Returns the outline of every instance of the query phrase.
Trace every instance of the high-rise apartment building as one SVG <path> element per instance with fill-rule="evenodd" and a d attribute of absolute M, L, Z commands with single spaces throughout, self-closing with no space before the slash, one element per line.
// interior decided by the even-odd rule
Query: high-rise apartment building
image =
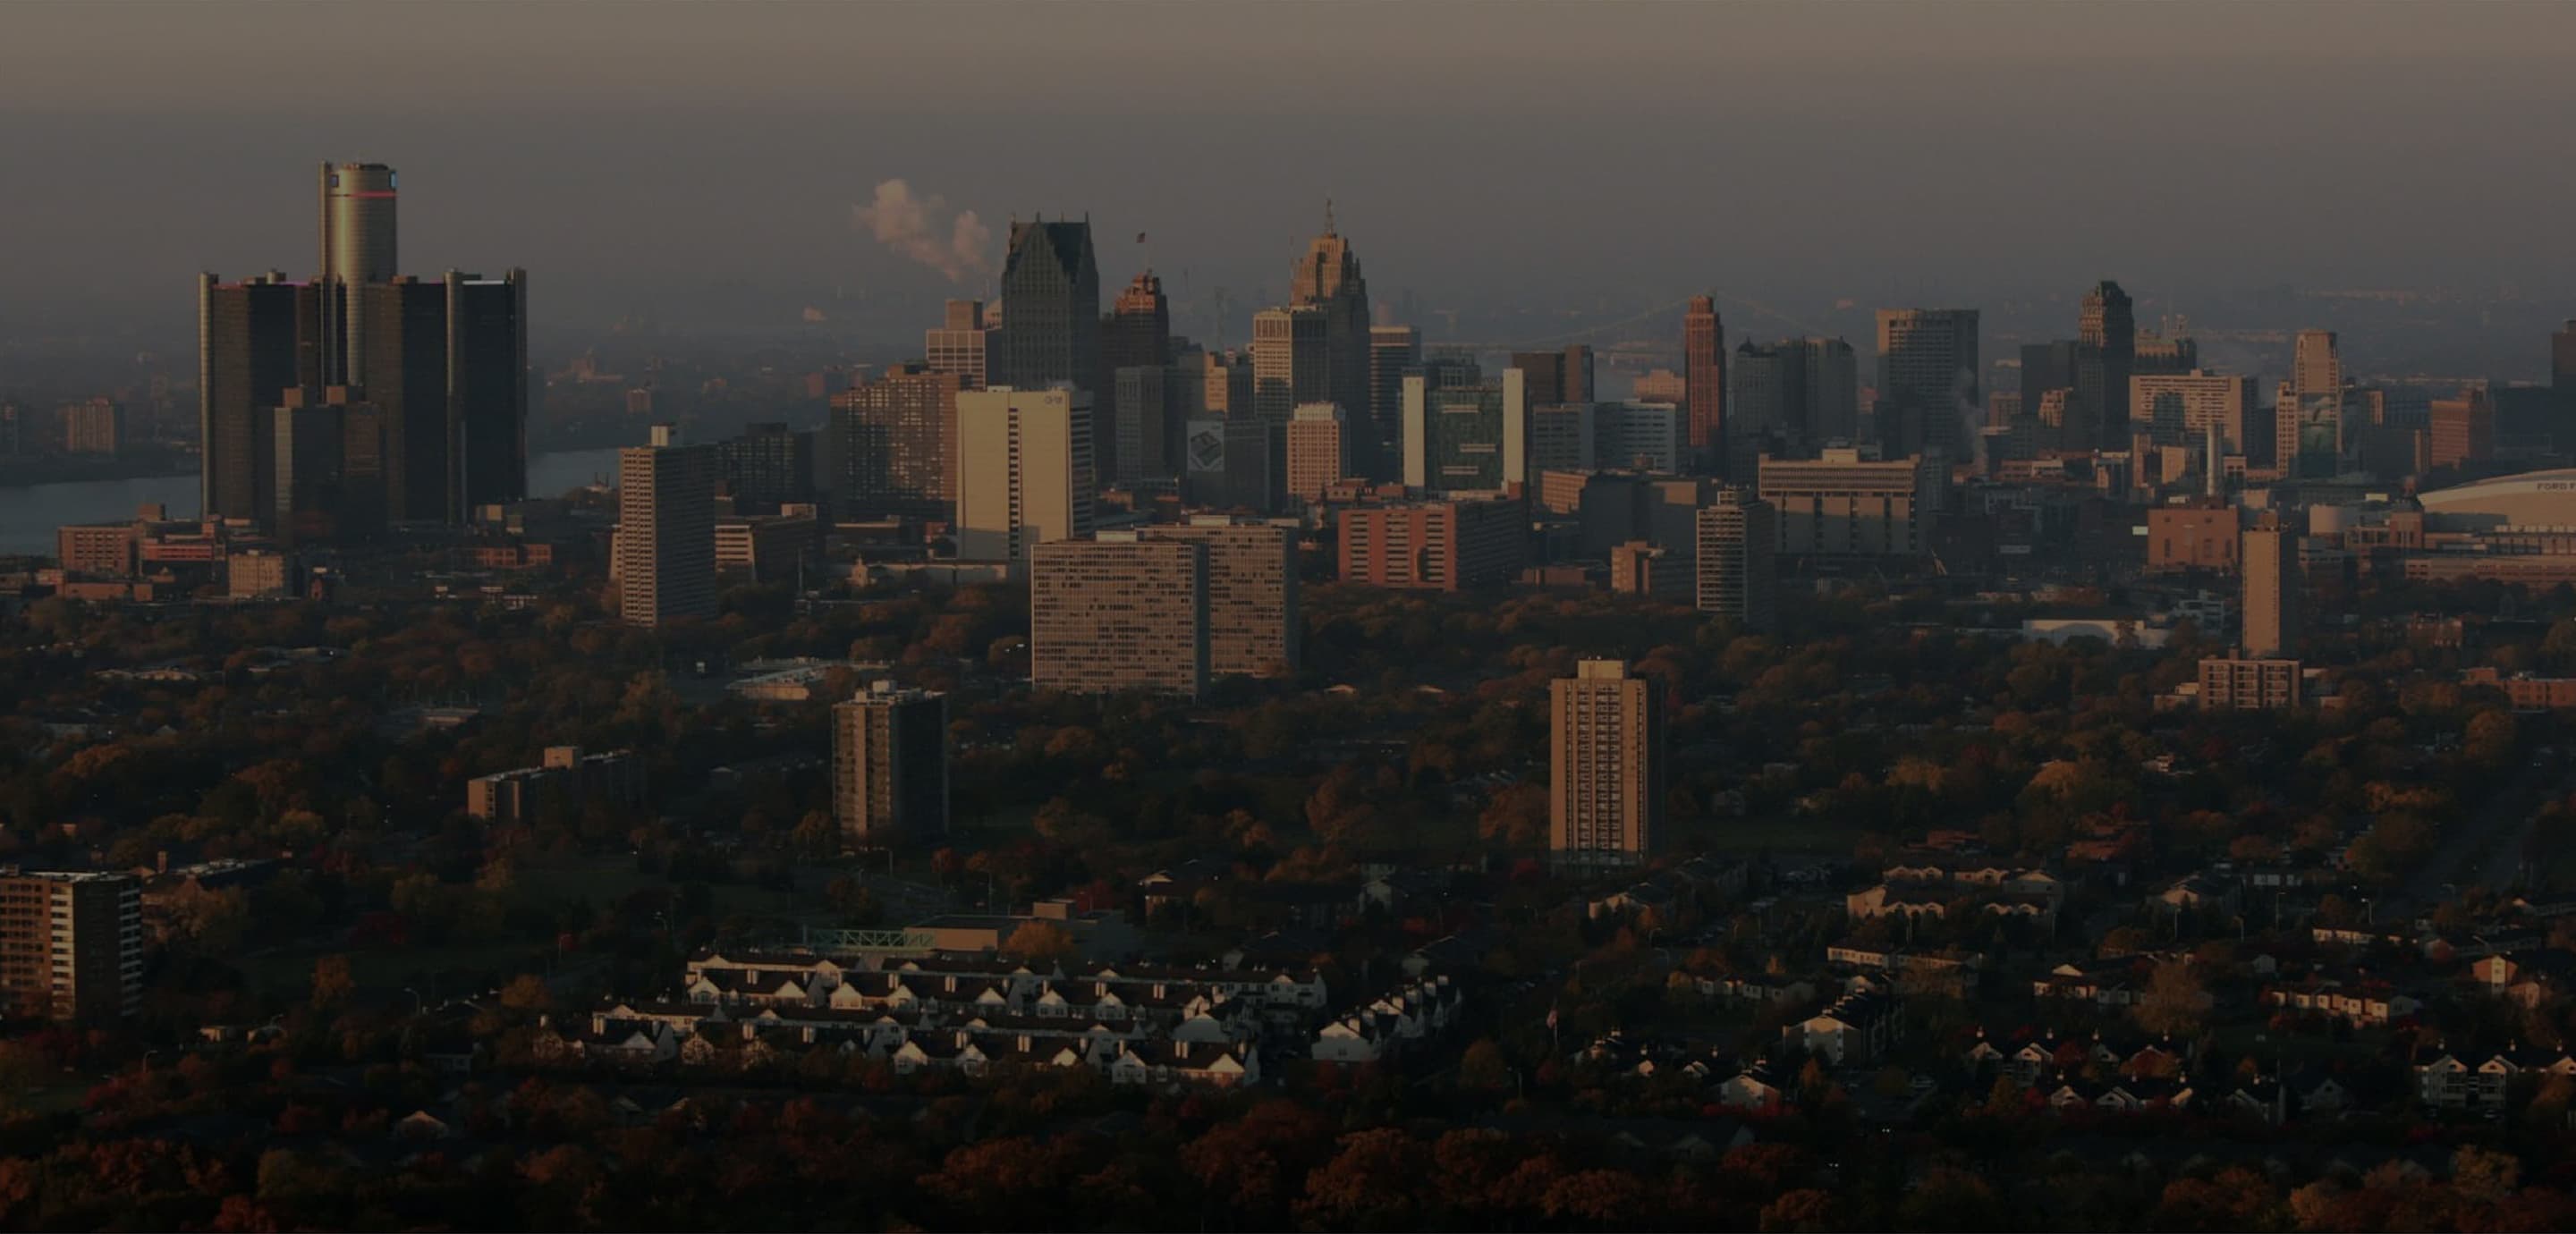
<path fill-rule="evenodd" d="M 950 814 L 950 776 L 946 695 L 920 689 L 897 689 L 891 681 L 880 681 L 833 708 L 833 779 L 835 816 L 844 850 L 900 846 L 938 840 L 947 833 Z"/>
<path fill-rule="evenodd" d="M 1209 676 L 1208 548 L 1202 543 L 1177 539 L 1144 540 L 1135 532 L 1104 532 L 1094 538 L 1057 540 L 1036 544 L 1030 551 L 1032 679 L 1036 689 L 1083 693 L 1143 691 L 1194 698 L 1204 690 Z"/>
<path fill-rule="evenodd" d="M 1815 460 L 1764 459 L 1760 462 L 1758 497 L 1773 508 L 1779 532 L 1778 551 L 1791 557 L 1918 556 L 1926 551 L 1942 479 L 1918 457 L 1884 460 L 1866 457 L 1859 449 L 1828 448 Z"/>
<path fill-rule="evenodd" d="M 894 365 L 879 376 L 831 396 L 829 425 L 833 499 L 839 515 L 859 517 L 894 515 L 947 520 L 953 516 L 957 482 L 960 390 L 981 390 L 981 384 L 968 385 L 963 374 L 912 365 Z"/>
<path fill-rule="evenodd" d="M 0 1006 L 10 1018 L 41 1018 L 92 1024 L 110 1023 L 140 1011 L 143 982 L 143 932 L 140 883 L 130 875 L 109 873 L 21 872 L 17 867 L 0 867 Z"/>
<path fill-rule="evenodd" d="M 790 429 L 784 421 L 749 424 L 741 435 L 717 443 L 720 489 L 731 497 L 736 515 L 774 514 L 787 504 L 810 504 L 814 499 L 815 451 L 812 431 Z"/>
<path fill-rule="evenodd" d="M 2130 421 L 2130 379 L 2134 371 L 2136 332 L 2131 298 L 2113 281 L 2104 280 L 2088 291 L 2082 301 L 2076 350 L 2074 415 L 2077 421 L 2065 429 L 2068 449 L 2107 449 L 2126 440 Z"/>
<path fill-rule="evenodd" d="M 241 283 L 223 283 L 212 273 L 199 276 L 200 362 L 201 505 L 207 516 L 251 520 L 264 518 L 274 508 L 273 443 L 263 439 L 263 414 L 285 403 L 287 391 L 321 386 L 323 322 L 319 292 L 315 284 L 288 282 L 282 273 L 273 272 Z"/>
<path fill-rule="evenodd" d="M 1337 515 L 1339 579 L 1385 587 L 1453 592 L 1503 584 L 1519 574 L 1528 549 L 1529 524 L 1523 503 L 1516 499 L 1466 499 L 1449 501 L 1348 507 Z"/>
<path fill-rule="evenodd" d="M 942 326 L 924 331 L 925 367 L 928 372 L 956 376 L 962 389 L 979 389 L 987 384 L 990 332 L 985 323 L 984 305 L 980 300 L 946 300 Z"/>
<path fill-rule="evenodd" d="M 1663 815 L 1664 732 L 1661 695 L 1653 682 L 1630 675 L 1623 660 L 1583 660 L 1573 676 L 1551 682 L 1551 847 L 1557 860 L 1572 864 L 1637 864 L 1652 852 Z"/>
<path fill-rule="evenodd" d="M 82 454 L 115 455 L 121 451 L 125 435 L 123 406 L 111 398 L 102 396 L 65 403 L 60 409 L 63 448 L 67 453 Z"/>
<path fill-rule="evenodd" d="M 2301 577 L 2299 563 L 2299 537 L 2294 532 L 2274 524 L 2245 529 L 2239 558 L 2242 575 L 2242 652 L 2249 659 L 2296 658 L 2301 634 Z"/>
<path fill-rule="evenodd" d="M 1092 394 L 1066 386 L 1030 390 L 1001 385 L 957 393 L 957 478 L 955 544 L 960 561 L 1009 563 L 1015 573 L 1026 567 L 1035 544 L 1087 535 L 1093 526 Z"/>
<path fill-rule="evenodd" d="M 1386 480 L 1400 478 L 1403 378 L 1421 364 L 1420 332 L 1410 325 L 1374 326 L 1370 334 L 1369 369 L 1369 399 L 1366 409 L 1369 452 L 1364 464 L 1371 479 Z"/>
<path fill-rule="evenodd" d="M 1237 519 L 1219 515 L 1198 515 L 1185 524 L 1140 528 L 1139 538 L 1148 541 L 1180 541 L 1203 545 L 1206 558 L 1206 619 L 1210 676 L 1293 677 L 1302 660 L 1295 536 L 1291 528 L 1262 521 Z"/>
<path fill-rule="evenodd" d="M 712 446 L 681 446 L 671 425 L 655 426 L 651 445 L 620 450 L 620 521 L 615 540 L 620 619 L 632 625 L 659 626 L 678 620 L 710 618 L 716 614 L 715 506 L 718 460 Z"/>
<path fill-rule="evenodd" d="M 1703 466 L 1718 464 L 1725 445 L 1724 406 L 1728 389 L 1723 324 L 1711 296 L 1699 296 L 1689 299 L 1684 316 L 1684 376 L 1689 442 Z"/>
<path fill-rule="evenodd" d="M 988 383 L 1024 390 L 1042 390 L 1060 382 L 1091 391 L 1100 378 L 1100 299 L 1097 268 L 1089 222 L 1046 222 L 1012 223 L 1002 280 L 1003 312 L 997 339 L 999 355 L 988 357 Z"/>
<path fill-rule="evenodd" d="M 2158 445 L 2177 446 L 2201 442 L 2212 424 L 2218 427 L 2224 446 L 2231 451 L 2243 451 L 2248 416 L 2257 406 L 2254 378 L 2194 370 L 2183 374 L 2140 374 L 2131 376 L 2129 401 L 2132 430 L 2144 428 Z"/>
<path fill-rule="evenodd" d="M 1319 305 L 1268 309 L 1255 315 L 1252 357 L 1254 375 L 1253 412 L 1262 419 L 1283 423 L 1291 418 L 1297 405 L 1333 401 L 1329 311 Z"/>
<path fill-rule="evenodd" d="M 1530 483 L 1531 412 L 1521 371 L 1507 369 L 1498 384 L 1433 386 L 1426 375 L 1409 375 L 1403 383 L 1402 480 L 1407 487 L 1432 492 L 1495 492 Z"/>
<path fill-rule="evenodd" d="M 2198 687 L 2197 706 L 2204 711 L 2296 709 L 2303 701 L 2303 663 L 2295 659 L 2239 657 L 2209 657 L 2200 661 L 2197 668 Z"/>
<path fill-rule="evenodd" d="M 1972 420 L 1980 416 L 1979 375 L 1979 311 L 1972 309 L 1912 309 L 1881 309 L 1876 314 L 1879 358 L 1876 437 L 1882 449 L 1892 455 L 1937 448 L 1950 458 L 1962 457 Z"/>
<path fill-rule="evenodd" d="M 325 326 L 321 337 L 323 384 L 363 386 L 370 378 L 361 340 L 367 336 L 366 319 L 374 306 L 362 292 L 367 285 L 390 281 L 397 276 L 397 178 L 394 169 L 381 163 L 322 163 L 319 174 L 319 234 L 316 282 L 325 303 Z"/>
<path fill-rule="evenodd" d="M 1777 629 L 1775 555 L 1778 535 L 1772 507 L 1741 487 L 1731 486 L 1721 491 L 1716 502 L 1698 512 L 1696 605 L 1701 611 L 1733 619 L 1743 630 L 1766 633 Z"/>
<path fill-rule="evenodd" d="M 1351 473 L 1350 432 L 1343 409 L 1330 403 L 1300 405 L 1286 429 L 1286 472 L 1288 492 L 1292 499 L 1311 504 L 1320 503 L 1326 489 Z"/>
<path fill-rule="evenodd" d="M 1310 392 L 1299 386 L 1291 403 L 1275 417 L 1285 421 L 1298 404 L 1331 401 L 1354 413 L 1369 404 L 1370 384 L 1371 313 L 1361 266 L 1346 239 L 1338 234 L 1328 201 L 1324 228 L 1292 270 L 1289 307 L 1319 309 L 1323 318 L 1324 377 L 1321 389 Z"/>

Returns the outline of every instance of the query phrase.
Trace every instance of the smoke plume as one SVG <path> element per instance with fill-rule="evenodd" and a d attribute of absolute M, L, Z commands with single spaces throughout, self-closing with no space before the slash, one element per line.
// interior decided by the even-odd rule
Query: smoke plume
<path fill-rule="evenodd" d="M 947 206 L 941 196 L 918 197 L 906 180 L 896 178 L 876 184 L 872 203 L 854 207 L 854 223 L 869 230 L 878 242 L 912 260 L 941 272 L 953 283 L 988 271 L 992 233 L 973 210 L 962 211 L 942 222 Z"/>

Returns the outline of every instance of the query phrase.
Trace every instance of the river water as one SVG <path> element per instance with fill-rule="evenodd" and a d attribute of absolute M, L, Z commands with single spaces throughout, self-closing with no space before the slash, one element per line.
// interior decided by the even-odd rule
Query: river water
<path fill-rule="evenodd" d="M 199 480 L 193 473 L 183 475 L 71 482 L 0 488 L 0 555 L 23 554 L 51 556 L 56 549 L 56 528 L 63 524 L 123 521 L 132 518 L 138 506 L 149 503 L 165 504 L 173 517 L 191 517 L 199 507 Z M 529 492 L 550 497 L 601 479 L 614 482 L 616 469 L 615 448 L 539 453 L 530 459 Z"/>

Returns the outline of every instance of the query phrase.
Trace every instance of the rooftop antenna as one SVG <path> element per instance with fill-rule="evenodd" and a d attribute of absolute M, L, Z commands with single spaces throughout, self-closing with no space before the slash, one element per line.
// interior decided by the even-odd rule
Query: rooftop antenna
<path fill-rule="evenodd" d="M 1325 200 L 1325 220 L 1323 232 L 1327 236 L 1332 236 L 1336 234 L 1335 214 L 1332 199 L 1328 196 Z"/>

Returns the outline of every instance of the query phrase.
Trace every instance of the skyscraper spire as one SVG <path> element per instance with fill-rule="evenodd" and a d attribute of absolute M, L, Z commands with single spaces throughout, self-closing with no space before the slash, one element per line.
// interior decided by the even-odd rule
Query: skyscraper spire
<path fill-rule="evenodd" d="M 1336 234 L 1336 224 L 1332 199 L 1328 196 L 1325 200 L 1325 218 L 1323 230 L 1323 235 L 1330 236 Z"/>

